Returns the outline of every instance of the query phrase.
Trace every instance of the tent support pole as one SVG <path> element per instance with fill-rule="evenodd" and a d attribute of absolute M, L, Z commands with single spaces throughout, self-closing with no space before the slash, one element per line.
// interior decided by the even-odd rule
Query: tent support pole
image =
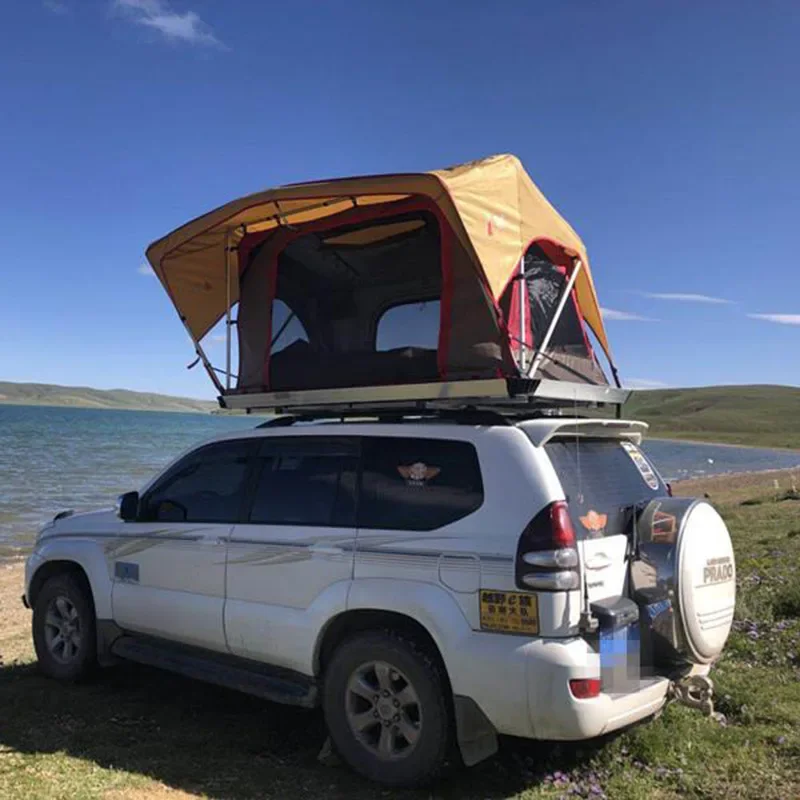
<path fill-rule="evenodd" d="M 220 395 L 224 394 L 224 389 L 222 384 L 219 380 L 203 349 L 198 340 L 196 340 L 185 319 L 181 316 L 181 320 L 187 333 L 194 344 L 196 354 L 202 363 L 212 381 Z M 191 366 L 194 366 L 195 361 Z"/>
<path fill-rule="evenodd" d="M 230 244 L 230 234 L 226 234 L 225 251 L 225 270 L 226 292 L 226 389 L 230 392 L 231 384 L 231 292 L 230 257 L 231 253 Z"/>
<path fill-rule="evenodd" d="M 520 369 L 521 374 L 526 372 L 526 350 L 527 346 L 526 325 L 526 314 L 527 284 L 525 278 L 525 262 L 523 253 L 519 263 L 519 307 L 520 329 L 519 337 Z"/>
<path fill-rule="evenodd" d="M 557 324 L 562 314 L 567 301 L 570 296 L 582 266 L 580 259 L 574 260 L 574 267 L 563 292 L 549 326 L 540 346 L 538 348 L 531 364 L 527 371 L 526 375 L 535 377 L 537 370 L 544 356 Z"/>

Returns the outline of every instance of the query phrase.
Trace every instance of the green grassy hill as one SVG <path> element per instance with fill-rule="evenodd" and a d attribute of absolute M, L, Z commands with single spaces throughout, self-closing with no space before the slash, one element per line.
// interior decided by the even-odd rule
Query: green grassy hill
<path fill-rule="evenodd" d="M 43 384 L 0 382 L 0 404 L 62 406 L 92 408 L 190 412 L 198 412 L 207 413 L 219 407 L 215 402 L 150 393 L 136 392 L 122 389 L 102 390 L 85 387 L 71 387 Z"/>
<path fill-rule="evenodd" d="M 800 388 L 755 385 L 751 386 L 727 386 L 647 391 L 637 391 L 624 408 L 624 417 L 644 420 L 651 424 L 650 436 L 769 447 L 780 447 L 800 449 Z"/>

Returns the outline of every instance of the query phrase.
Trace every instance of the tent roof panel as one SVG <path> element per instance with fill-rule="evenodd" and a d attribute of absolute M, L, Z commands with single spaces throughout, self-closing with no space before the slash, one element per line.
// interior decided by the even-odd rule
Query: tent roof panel
<path fill-rule="evenodd" d="M 235 246 L 246 233 L 269 230 L 282 225 L 298 226 L 333 215 L 357 206 L 387 204 L 413 196 L 425 196 L 435 203 L 472 259 L 478 277 L 484 281 L 496 301 L 500 297 L 528 245 L 536 239 L 550 239 L 584 263 L 575 287 L 582 314 L 608 355 L 610 351 L 585 249 L 579 237 L 537 188 L 515 156 L 500 155 L 433 172 L 360 177 L 291 185 L 250 195 L 231 202 L 189 222 L 150 245 L 146 255 L 192 335 L 198 340 L 224 315 L 227 306 L 226 259 L 230 259 L 230 303 L 238 302 L 238 266 Z"/>

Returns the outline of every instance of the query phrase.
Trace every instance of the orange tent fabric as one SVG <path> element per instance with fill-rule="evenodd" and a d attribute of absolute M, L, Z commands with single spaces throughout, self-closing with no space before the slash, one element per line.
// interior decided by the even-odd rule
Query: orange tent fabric
<path fill-rule="evenodd" d="M 245 235 L 286 225 L 296 227 L 352 208 L 389 203 L 413 196 L 425 196 L 437 204 L 492 293 L 497 302 L 531 241 L 552 240 L 584 264 L 575 286 L 580 311 L 610 359 L 610 350 L 584 246 L 577 234 L 540 192 L 514 155 L 499 155 L 457 166 L 425 173 L 358 177 L 291 185 L 261 192 L 235 200 L 186 224 L 150 245 L 146 256 L 192 335 L 199 341 L 226 312 L 228 305 L 238 302 L 238 245 Z"/>

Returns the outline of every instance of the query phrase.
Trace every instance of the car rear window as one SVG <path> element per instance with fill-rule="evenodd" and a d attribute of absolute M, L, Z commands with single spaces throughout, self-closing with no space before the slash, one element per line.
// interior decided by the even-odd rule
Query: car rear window
<path fill-rule="evenodd" d="M 655 470 L 639 449 L 633 443 L 610 439 L 553 439 L 545 445 L 545 449 L 561 482 L 568 503 L 573 524 L 578 538 L 595 538 L 625 533 L 631 522 L 631 507 L 666 494 L 666 488 Z"/>

